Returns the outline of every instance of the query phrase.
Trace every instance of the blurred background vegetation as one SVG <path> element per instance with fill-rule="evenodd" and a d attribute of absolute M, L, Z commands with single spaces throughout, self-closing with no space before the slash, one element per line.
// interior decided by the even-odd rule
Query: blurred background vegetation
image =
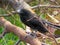
<path fill-rule="evenodd" d="M 54 16 L 56 19 L 60 21 L 60 9 L 58 8 L 46 8 L 48 7 L 44 8 L 40 8 L 40 7 L 36 9 L 33 10 L 39 15 L 37 16 L 39 16 L 43 18 L 44 19 L 48 19 L 49 21 L 55 23 L 47 16 L 47 12 L 48 13 L 52 15 L 56 13 L 57 13 L 56 16 Z M 19 39 L 17 36 L 12 33 L 8 33 L 10 34 L 6 34 L 1 40 L 0 38 L 0 45 L 14 45 Z M 51 0 L 32 0 L 32 1 L 28 3 L 32 6 L 34 6 L 39 4 L 46 5 L 60 5 L 60 0 L 55 0 L 57 1 Z M 11 23 L 24 29 L 25 29 L 25 25 L 21 22 L 19 17 L 18 14 L 12 14 L 12 16 L 6 17 L 5 18 L 11 22 Z M 9 4 L 7 7 L 9 7 L 4 9 L 0 8 L 0 13 L 1 15 L 6 14 L 7 14 L 9 10 L 9 12 L 14 9 L 10 8 Z M 4 29 L 1 25 L 0 28 L 0 35 L 3 31 Z M 21 41 L 19 45 L 26 45 L 26 43 Z M 50 40 L 46 40 L 46 42 L 50 44 L 51 42 L 48 41 Z M 60 35 L 60 32 L 59 31 L 55 32 Z M 5 11 L 5 9 L 6 9 L 6 10 Z"/>

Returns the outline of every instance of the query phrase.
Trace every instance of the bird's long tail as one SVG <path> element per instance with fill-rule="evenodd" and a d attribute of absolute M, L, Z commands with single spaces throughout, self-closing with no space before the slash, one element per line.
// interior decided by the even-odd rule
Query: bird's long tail
<path fill-rule="evenodd" d="M 45 20 L 42 20 L 43 23 L 47 23 L 50 27 L 58 29 L 60 29 L 60 26 L 56 25 L 53 24 Z"/>

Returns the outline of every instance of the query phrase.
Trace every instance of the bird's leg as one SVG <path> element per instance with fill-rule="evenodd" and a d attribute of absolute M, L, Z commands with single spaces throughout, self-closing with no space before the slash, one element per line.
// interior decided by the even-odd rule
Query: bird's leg
<path fill-rule="evenodd" d="M 26 32 L 27 34 L 25 38 L 27 38 L 29 35 L 30 37 L 31 31 L 30 27 L 26 26 L 25 25 L 26 29 Z"/>
<path fill-rule="evenodd" d="M 30 35 L 35 38 L 37 37 L 37 36 L 36 32 L 38 31 L 32 31 L 32 33 Z"/>
<path fill-rule="evenodd" d="M 28 36 L 30 36 L 36 38 L 36 32 L 38 31 L 32 31 L 32 29 L 30 27 L 26 26 L 26 32 L 27 34 L 25 38 Z"/>
<path fill-rule="evenodd" d="M 25 38 L 29 36 L 33 37 L 34 38 L 38 37 L 37 36 L 36 31 L 32 31 L 34 32 L 26 32 L 27 34 Z"/>

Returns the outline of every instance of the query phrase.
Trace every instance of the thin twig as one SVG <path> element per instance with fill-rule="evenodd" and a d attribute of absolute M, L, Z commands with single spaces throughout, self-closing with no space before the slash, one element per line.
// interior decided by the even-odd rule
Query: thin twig
<path fill-rule="evenodd" d="M 59 23 L 59 21 L 58 20 L 48 13 L 47 14 L 54 22 Z"/>
<path fill-rule="evenodd" d="M 3 35 L 4 37 L 7 32 L 7 30 L 5 30 L 1 33 L 3 34 L 0 34 L 0 38 L 3 38 Z"/>
<path fill-rule="evenodd" d="M 54 35 L 43 25 L 51 36 L 51 38 L 53 38 L 54 42 L 55 40 L 56 45 L 58 45 L 57 41 L 55 39 Z M 42 25 L 43 23 L 41 18 L 41 20 Z M 46 35 L 48 36 L 47 33 Z"/>
<path fill-rule="evenodd" d="M 20 45 L 18 44 L 22 41 L 20 40 L 18 40 L 15 45 Z"/>
<path fill-rule="evenodd" d="M 55 5 L 38 5 L 31 7 L 32 9 L 40 7 L 46 8 L 44 7 L 53 8 L 60 8 L 60 4 L 59 6 Z"/>

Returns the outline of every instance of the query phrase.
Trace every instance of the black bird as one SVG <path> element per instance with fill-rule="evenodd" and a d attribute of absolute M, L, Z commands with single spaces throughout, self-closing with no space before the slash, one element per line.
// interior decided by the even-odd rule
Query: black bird
<path fill-rule="evenodd" d="M 38 31 L 44 34 L 48 32 L 48 30 L 44 27 L 39 18 L 37 15 L 37 14 L 32 13 L 30 10 L 25 9 L 21 9 L 19 13 L 20 18 L 23 23 L 28 26 L 32 29 L 36 31 Z"/>
<path fill-rule="evenodd" d="M 57 43 L 53 35 L 46 29 L 48 28 L 45 28 L 45 27 L 41 21 L 41 19 L 39 19 L 38 15 L 37 17 L 37 14 L 31 12 L 31 10 L 23 9 L 21 9 L 18 13 L 22 22 L 26 25 L 28 26 L 32 29 L 36 31 L 38 31 L 44 34 L 45 35 L 48 33 L 50 33 L 50 34 L 56 43 L 57 45 Z M 29 34 L 35 37 L 37 36 L 33 34 L 36 34 L 34 33 Z M 25 39 L 27 37 L 26 35 Z"/>

